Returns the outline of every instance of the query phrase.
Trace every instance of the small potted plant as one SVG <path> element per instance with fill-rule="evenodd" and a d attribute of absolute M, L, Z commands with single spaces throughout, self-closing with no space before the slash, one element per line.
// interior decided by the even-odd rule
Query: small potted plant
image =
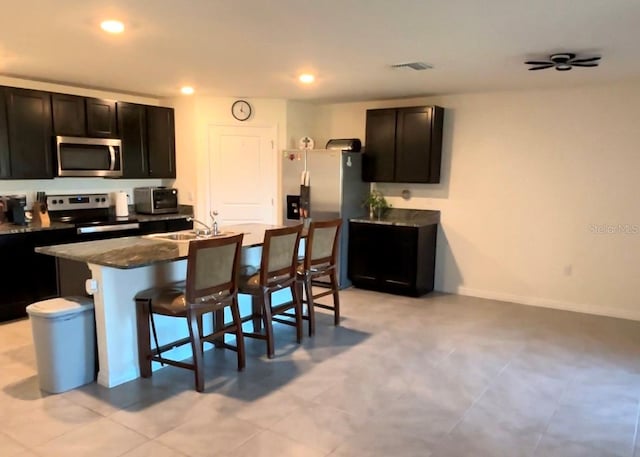
<path fill-rule="evenodd" d="M 391 207 L 387 202 L 383 194 L 379 191 L 374 189 L 368 194 L 367 198 L 363 201 L 363 206 L 369 208 L 369 218 L 375 218 L 380 219 L 385 210 Z"/>

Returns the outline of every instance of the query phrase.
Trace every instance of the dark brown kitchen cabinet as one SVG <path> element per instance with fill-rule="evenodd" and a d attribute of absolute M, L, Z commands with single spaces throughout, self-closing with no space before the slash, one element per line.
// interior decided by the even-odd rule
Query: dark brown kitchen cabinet
<path fill-rule="evenodd" d="M 419 296 L 433 290 L 434 286 L 435 255 L 436 245 L 437 224 L 418 226 L 402 226 L 351 221 L 349 225 L 349 245 L 348 262 L 349 278 L 356 287 L 404 295 Z"/>
<path fill-rule="evenodd" d="M 25 308 L 33 302 L 58 296 L 58 289 L 56 275 L 56 262 L 54 257 L 37 253 L 33 250 L 38 246 L 58 244 L 72 241 L 75 234 L 75 229 L 70 228 L 66 229 L 52 230 L 12 234 L 0 234 L 0 257 L 6 264 L 8 268 L 3 269 L 2 290 L 0 294 L 0 322 L 26 316 Z"/>
<path fill-rule="evenodd" d="M 124 102 L 117 102 L 117 108 L 118 130 L 122 143 L 123 163 L 123 178 L 149 178 L 147 152 L 146 125 L 146 113 L 144 105 Z"/>
<path fill-rule="evenodd" d="M 112 138 L 117 136 L 116 109 L 116 102 L 112 100 L 97 99 L 65 94 L 53 93 L 51 97 L 53 117 L 53 127 L 55 135 L 70 136 L 80 136 Z"/>
<path fill-rule="evenodd" d="M 176 178 L 175 157 L 175 139 L 174 112 L 173 108 L 158 107 L 146 106 L 148 150 L 149 166 L 149 177 L 156 178 Z"/>
<path fill-rule="evenodd" d="M 4 94 L 0 93 L 0 178 L 8 178 L 10 174 L 10 157 L 8 137 L 8 128 L 6 116 L 6 104 Z"/>
<path fill-rule="evenodd" d="M 175 159 L 174 109 L 170 108 L 150 106 L 118 102 L 118 120 L 120 137 L 122 141 L 124 168 L 123 178 L 176 178 Z"/>
<path fill-rule="evenodd" d="M 53 129 L 55 135 L 72 136 L 86 136 L 85 118 L 86 114 L 84 97 L 72 95 L 53 93 L 51 97 L 53 120 Z"/>
<path fill-rule="evenodd" d="M 8 129 L 8 173 L 3 173 L 3 177 L 15 179 L 40 179 L 53 178 L 52 129 L 51 102 L 50 93 L 42 91 L 5 87 L 4 91 Z"/>
<path fill-rule="evenodd" d="M 370 182 L 440 183 L 440 173 L 444 108 L 437 106 L 414 107 L 366 110 L 365 148 L 363 156 L 363 180 Z"/>
<path fill-rule="evenodd" d="M 87 122 L 87 136 L 92 137 L 99 137 L 112 138 L 117 137 L 117 124 L 116 101 L 112 100 L 93 98 L 85 98 Z"/>

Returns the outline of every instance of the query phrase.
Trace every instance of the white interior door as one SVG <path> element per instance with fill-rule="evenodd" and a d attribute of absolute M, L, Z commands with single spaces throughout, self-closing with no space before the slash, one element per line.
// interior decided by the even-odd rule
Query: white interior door
<path fill-rule="evenodd" d="M 270 224 L 276 223 L 275 204 L 277 188 L 276 129 L 272 127 L 212 126 L 208 130 L 209 176 L 209 209 L 219 211 L 218 220 L 224 224 L 232 224 L 252 222 Z"/>

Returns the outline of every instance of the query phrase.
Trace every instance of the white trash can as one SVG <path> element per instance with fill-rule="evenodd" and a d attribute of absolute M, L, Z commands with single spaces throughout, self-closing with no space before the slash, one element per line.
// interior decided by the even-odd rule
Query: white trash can
<path fill-rule="evenodd" d="M 59 393 L 93 382 L 96 374 L 96 353 L 94 308 L 93 299 L 85 297 L 62 297 L 36 302 L 26 307 L 31 322 L 40 388 L 46 392 Z"/>

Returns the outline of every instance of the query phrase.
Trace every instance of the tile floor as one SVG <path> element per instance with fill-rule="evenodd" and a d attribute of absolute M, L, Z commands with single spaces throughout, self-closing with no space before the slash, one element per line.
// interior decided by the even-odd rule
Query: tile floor
<path fill-rule="evenodd" d="M 235 372 L 235 353 L 223 350 L 207 350 L 207 388 L 204 394 L 194 392 L 192 372 L 171 368 L 160 369 L 150 380 L 139 380 L 108 390 L 93 384 L 58 395 L 44 395 L 38 388 L 29 322 L 25 320 L 0 325 L 0 457 L 54 456 L 201 457 L 376 456 L 509 456 L 581 457 L 640 456 L 637 437 L 640 390 L 640 323 L 438 293 L 415 299 L 351 289 L 342 292 L 344 315 L 341 328 L 332 327 L 330 315 L 320 313 L 317 335 L 298 347 L 291 327 L 278 327 L 275 359 L 265 359 L 263 343 L 250 339 L 247 371 Z"/>

